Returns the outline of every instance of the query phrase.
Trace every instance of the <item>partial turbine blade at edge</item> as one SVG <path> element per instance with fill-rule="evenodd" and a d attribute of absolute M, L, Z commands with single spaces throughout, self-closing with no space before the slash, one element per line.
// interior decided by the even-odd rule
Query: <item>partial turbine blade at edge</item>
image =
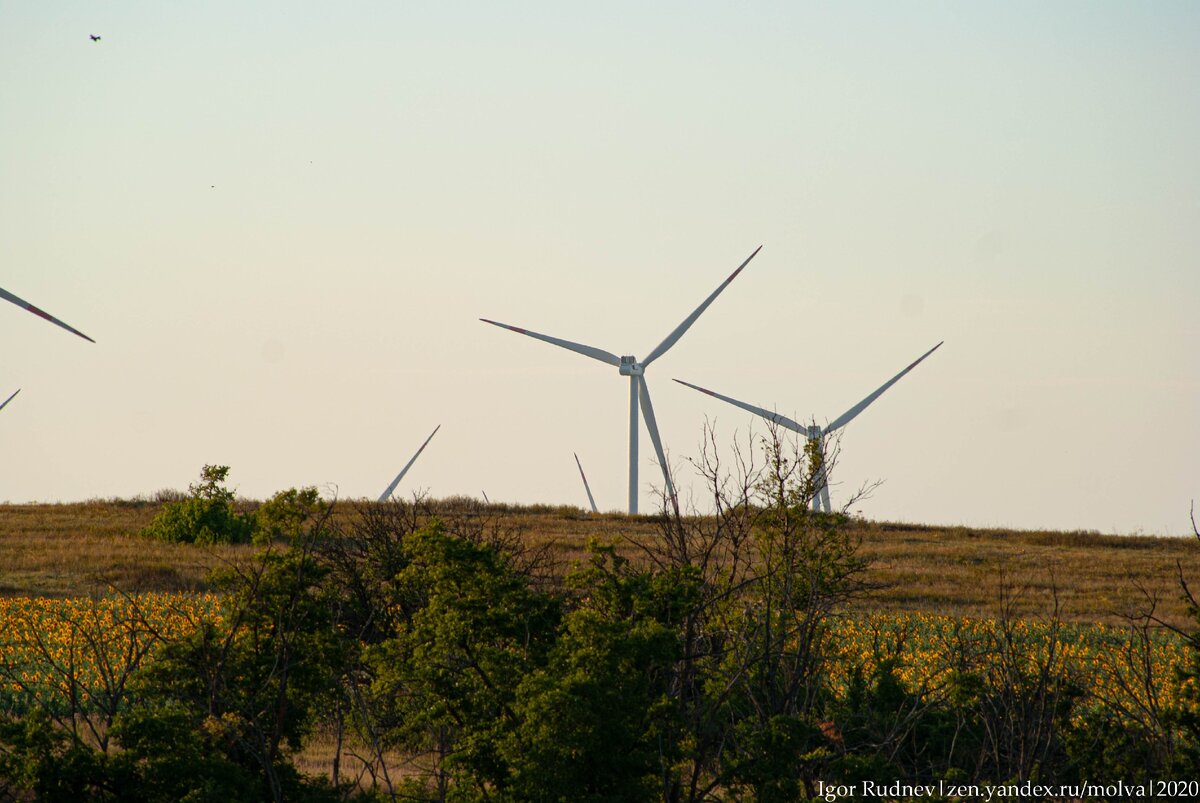
<path fill-rule="evenodd" d="M 487 319 L 480 318 L 481 321 L 544 341 L 618 367 L 622 364 L 619 357 L 605 350 L 553 337 L 495 321 Z"/>
<path fill-rule="evenodd" d="M 678 499 L 670 475 L 669 467 L 661 441 L 653 410 L 645 376 L 641 376 L 638 386 L 643 419 L 653 444 L 657 457 L 676 516 L 680 514 Z"/>
<path fill-rule="evenodd" d="M 716 298 L 738 275 L 763 247 L 760 245 L 719 287 L 655 348 L 651 352 L 642 362 L 642 366 L 647 366 L 671 348 Z"/>
<path fill-rule="evenodd" d="M 18 389 L 3 402 L 0 406 L 0 410 L 4 409 L 20 391 L 20 389 Z"/>
<path fill-rule="evenodd" d="M 717 393 L 699 386 L 677 379 L 673 379 L 678 383 L 696 390 L 762 417 L 767 420 L 794 431 L 803 434 L 807 437 L 809 435 L 808 428 L 787 417 L 767 410 Z"/>
<path fill-rule="evenodd" d="M 581 465 L 581 463 L 576 453 L 573 453 L 581 476 L 592 512 L 598 514 L 598 510 L 596 505 L 589 485 Z"/>
<path fill-rule="evenodd" d="M 10 293 L 0 288 L 0 298 L 7 300 L 18 306 L 23 308 L 32 313 L 90 342 L 95 343 L 93 339 L 72 327 L 61 320 L 49 314 L 37 307 Z"/>
<path fill-rule="evenodd" d="M 402 469 L 379 498 L 378 502 L 386 502 L 390 497 L 399 483 L 433 437 L 440 428 L 440 423 L 404 467 Z"/>
<path fill-rule="evenodd" d="M 841 415 L 824 429 L 824 433 L 830 433 L 847 424 L 873 402 L 877 398 L 905 375 L 912 370 L 941 346 L 944 340 L 936 345 L 875 391 L 864 399 Z"/>

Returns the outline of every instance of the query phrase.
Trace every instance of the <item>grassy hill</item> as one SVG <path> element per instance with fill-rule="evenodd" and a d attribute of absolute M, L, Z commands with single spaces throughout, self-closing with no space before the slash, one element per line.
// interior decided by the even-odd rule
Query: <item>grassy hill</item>
<path fill-rule="evenodd" d="M 1016 614 L 1035 617 L 1053 609 L 1056 596 L 1065 620 L 1118 623 L 1124 614 L 1144 609 L 1149 595 L 1157 599 L 1159 615 L 1182 627 L 1189 622 L 1178 589 L 1179 571 L 1200 586 L 1200 544 L 1193 539 L 927 526 L 858 521 L 850 525 L 871 565 L 868 578 L 878 588 L 857 604 L 874 609 L 925 611 L 953 615 L 988 616 L 996 613 L 1004 586 Z M 110 500 L 56 505 L 0 505 L 0 596 L 63 596 L 103 594 L 112 587 L 130 591 L 201 589 L 208 569 L 247 553 L 248 547 L 200 547 L 166 544 L 141 538 L 136 535 L 162 508 L 159 502 Z M 530 543 L 548 546 L 558 566 L 564 569 L 580 558 L 590 537 L 610 542 L 626 535 L 652 538 L 656 531 L 655 519 L 612 514 L 593 516 L 573 508 L 490 506 L 467 500 L 435 502 L 447 515 L 470 515 L 519 532 Z M 335 516 L 348 521 L 357 515 L 357 503 L 340 502 Z"/>

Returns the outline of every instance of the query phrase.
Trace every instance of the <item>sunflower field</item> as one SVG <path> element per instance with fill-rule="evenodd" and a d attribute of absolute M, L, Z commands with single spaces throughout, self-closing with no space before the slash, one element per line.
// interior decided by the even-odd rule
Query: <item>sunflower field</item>
<path fill-rule="evenodd" d="M 94 598 L 0 598 L 0 711 L 18 715 L 36 706 L 50 712 L 113 713 L 120 704 L 128 679 L 147 659 L 156 646 L 191 631 L 202 620 L 221 620 L 219 597 L 211 594 L 153 594 Z"/>

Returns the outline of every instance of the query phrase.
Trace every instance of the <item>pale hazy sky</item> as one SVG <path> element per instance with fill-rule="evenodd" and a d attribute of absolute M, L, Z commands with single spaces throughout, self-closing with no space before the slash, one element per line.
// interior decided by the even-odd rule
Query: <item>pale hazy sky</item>
<path fill-rule="evenodd" d="M 625 507 L 628 381 L 604 364 L 477 322 L 483 316 L 624 354 L 644 356 L 760 243 L 764 250 L 672 350 L 646 372 L 660 427 L 683 489 L 699 490 L 683 459 L 696 454 L 706 416 L 727 444 L 753 417 L 669 381 L 675 376 L 795 417 L 830 421 L 936 342 L 946 345 L 847 427 L 832 489 L 835 506 L 864 481 L 885 482 L 859 510 L 870 519 L 1163 534 L 1187 531 L 1188 502 L 1200 494 L 1200 3 L 1170 3 L 305 3 L 19 2 L 0 0 L 0 285 L 95 337 L 93 346 L 8 304 L 0 305 L 0 398 L 24 390 L 0 416 L 0 500 L 69 501 L 187 487 L 205 463 L 228 464 L 239 493 L 260 498 L 287 486 L 336 484 L 341 497 L 376 497 L 436 424 L 444 425 L 398 491 L 487 495 L 498 501 L 587 504 L 571 454 L 578 451 L 602 510 Z M 659 476 L 642 431 L 643 510 Z"/>

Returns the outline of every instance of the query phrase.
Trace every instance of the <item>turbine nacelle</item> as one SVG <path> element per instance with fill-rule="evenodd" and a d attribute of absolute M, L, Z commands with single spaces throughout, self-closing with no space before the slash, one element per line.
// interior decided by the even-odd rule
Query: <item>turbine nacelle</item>
<path fill-rule="evenodd" d="M 644 365 L 638 363 L 634 356 L 623 356 L 620 358 L 619 373 L 623 376 L 640 376 L 644 375 L 645 369 Z"/>

